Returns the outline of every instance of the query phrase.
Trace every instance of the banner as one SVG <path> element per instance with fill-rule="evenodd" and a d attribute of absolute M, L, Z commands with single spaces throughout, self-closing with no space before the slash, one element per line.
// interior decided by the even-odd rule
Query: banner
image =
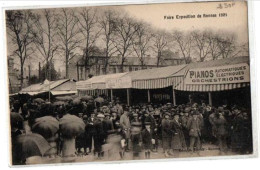
<path fill-rule="evenodd" d="M 245 63 L 241 64 L 222 66 L 206 68 L 190 69 L 187 73 L 185 79 L 185 84 L 204 84 L 202 85 L 209 84 L 224 84 L 237 83 L 241 83 L 250 82 L 250 73 L 249 75 L 250 70 L 249 65 Z"/>
<path fill-rule="evenodd" d="M 106 88 L 109 89 L 114 89 L 127 88 L 131 88 L 132 86 L 132 82 L 131 77 L 127 76 L 123 76 L 125 77 L 115 78 L 111 78 L 106 80 Z"/>

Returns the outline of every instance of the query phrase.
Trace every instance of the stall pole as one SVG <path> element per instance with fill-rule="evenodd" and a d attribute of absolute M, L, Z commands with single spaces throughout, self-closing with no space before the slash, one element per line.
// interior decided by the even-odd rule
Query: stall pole
<path fill-rule="evenodd" d="M 130 89 L 128 87 L 127 92 L 127 103 L 129 107 L 130 105 Z"/>
<path fill-rule="evenodd" d="M 212 96 L 211 92 L 208 92 L 209 101 L 209 105 L 213 106 L 212 105 Z"/>
<path fill-rule="evenodd" d="M 173 105 L 176 106 L 176 99 L 175 90 L 173 88 Z"/>
<path fill-rule="evenodd" d="M 113 100 L 113 90 L 111 89 L 110 93 L 111 91 L 111 103 Z"/>
<path fill-rule="evenodd" d="M 148 103 L 152 102 L 151 101 L 150 95 L 150 91 L 149 88 L 147 92 L 148 94 Z"/>

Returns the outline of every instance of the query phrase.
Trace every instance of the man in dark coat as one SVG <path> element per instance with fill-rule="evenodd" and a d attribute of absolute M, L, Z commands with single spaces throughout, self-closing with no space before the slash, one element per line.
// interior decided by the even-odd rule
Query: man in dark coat
<path fill-rule="evenodd" d="M 110 119 L 110 114 L 108 113 L 106 113 L 104 114 L 105 118 L 103 122 L 104 136 L 104 137 L 106 140 L 108 136 L 111 132 L 112 134 L 112 132 L 114 129 L 112 121 Z"/>
<path fill-rule="evenodd" d="M 189 131 L 190 141 L 190 147 L 191 151 L 194 151 L 194 148 L 196 148 L 196 150 L 200 150 L 201 148 L 200 138 L 201 136 L 201 119 L 199 117 L 199 113 L 196 111 L 192 111 L 192 117 L 187 123 L 187 127 Z"/>
<path fill-rule="evenodd" d="M 151 123 L 149 122 L 145 122 L 145 128 L 142 132 L 142 140 L 143 148 L 145 151 L 145 158 L 150 159 L 150 151 L 152 150 L 152 146 L 155 142 L 154 136 L 154 132 L 152 128 L 151 130 Z"/>
<path fill-rule="evenodd" d="M 131 135 L 132 147 L 133 155 L 133 159 L 139 159 L 139 154 L 141 151 L 142 138 L 141 131 L 141 123 L 137 122 L 133 122 L 131 125 Z"/>
<path fill-rule="evenodd" d="M 97 115 L 97 119 L 94 123 L 95 132 L 97 132 L 94 135 L 94 154 L 96 153 L 98 154 L 98 158 L 102 157 L 103 156 L 102 147 L 103 143 L 104 145 L 104 130 L 103 123 L 104 115 L 100 113 Z"/>
<path fill-rule="evenodd" d="M 175 113 L 172 121 L 171 122 L 172 138 L 171 149 L 174 151 L 172 152 L 178 156 L 179 156 L 179 151 L 184 150 L 186 150 L 187 149 L 185 140 L 184 135 L 182 130 L 182 126 L 180 122 L 179 121 L 179 114 L 177 113 Z"/>
<path fill-rule="evenodd" d="M 86 137 L 86 146 L 88 149 L 87 155 L 89 153 L 91 153 L 92 149 L 92 141 L 94 137 L 96 134 L 96 130 L 94 126 L 95 121 L 96 123 L 96 118 L 94 113 L 92 113 L 90 117 L 89 117 L 85 123 L 86 123 L 85 133 Z"/>
<path fill-rule="evenodd" d="M 169 157 L 169 151 L 171 143 L 171 137 L 172 135 L 171 130 L 171 126 L 169 118 L 170 118 L 170 114 L 169 113 L 165 113 L 164 118 L 162 121 L 161 125 L 162 133 L 162 142 L 164 153 L 166 157 Z"/>
<path fill-rule="evenodd" d="M 227 151 L 227 139 L 226 141 L 227 135 L 227 131 L 226 126 L 227 128 L 227 123 L 224 117 L 219 110 L 219 113 L 216 114 L 216 120 L 215 118 L 214 123 L 216 127 L 216 135 L 218 140 L 218 144 L 220 149 L 220 154 L 222 154 L 222 153 Z"/>

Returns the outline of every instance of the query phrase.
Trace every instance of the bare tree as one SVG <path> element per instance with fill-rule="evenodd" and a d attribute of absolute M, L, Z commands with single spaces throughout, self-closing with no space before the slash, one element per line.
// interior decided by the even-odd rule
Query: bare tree
<path fill-rule="evenodd" d="M 11 42 L 14 44 L 15 48 L 12 55 L 17 57 L 19 58 L 20 72 L 20 88 L 24 87 L 23 86 L 24 72 L 23 73 L 24 68 L 24 64 L 27 59 L 28 58 L 34 53 L 34 49 L 32 47 L 33 42 L 34 38 L 34 34 L 32 34 L 33 25 L 33 21 L 32 20 L 34 16 L 30 10 L 25 10 L 27 11 L 6 11 L 6 25 L 8 29 L 7 32 Z"/>
<path fill-rule="evenodd" d="M 194 50 L 198 53 L 199 61 L 202 62 L 204 61 L 209 54 L 210 52 L 210 47 L 208 41 L 208 33 L 205 31 L 202 32 L 198 31 L 193 31 L 191 34 L 193 38 L 194 44 Z"/>
<path fill-rule="evenodd" d="M 105 43 L 105 57 L 106 57 L 104 66 L 105 74 L 107 73 L 107 69 L 109 62 L 109 60 L 114 53 L 115 55 L 116 50 L 114 46 L 113 47 L 112 37 L 115 31 L 116 27 L 116 23 L 117 15 L 120 15 L 115 12 L 116 11 L 109 10 L 105 10 L 99 20 L 100 28 L 101 26 L 103 36 L 104 36 L 103 40 Z"/>
<path fill-rule="evenodd" d="M 138 24 L 132 19 L 125 16 L 117 20 L 114 35 L 112 39 L 113 44 L 117 50 L 121 57 L 121 66 L 120 71 L 123 72 L 124 70 L 123 71 L 124 64 L 126 61 L 127 56 L 131 54 L 132 52 L 130 48 L 132 47 L 134 37 L 138 29 Z"/>
<path fill-rule="evenodd" d="M 163 55 L 162 54 L 163 50 L 167 47 L 168 41 L 168 36 L 166 32 L 161 31 L 157 31 L 154 35 L 153 33 L 153 41 L 154 43 L 153 48 L 157 55 L 157 67 L 159 67 Z"/>
<path fill-rule="evenodd" d="M 78 20 L 75 15 L 74 11 L 71 9 L 65 9 L 63 8 L 58 16 L 58 27 L 57 25 L 58 31 L 58 35 L 61 45 L 62 54 L 63 52 L 65 55 L 65 62 L 66 74 L 66 78 L 70 77 L 69 76 L 69 59 L 75 55 L 74 51 L 78 48 L 79 48 L 80 42 L 83 40 L 78 36 L 79 32 L 78 25 Z"/>
<path fill-rule="evenodd" d="M 221 54 L 219 48 L 219 37 L 218 35 L 213 33 L 214 32 L 209 32 L 207 35 L 207 39 L 209 47 L 209 54 L 211 55 L 211 59 L 213 60 L 217 60 Z"/>
<path fill-rule="evenodd" d="M 229 35 L 225 34 L 221 36 L 217 39 L 218 47 L 220 52 L 220 56 L 221 55 L 223 59 L 226 58 L 236 56 L 236 52 L 235 54 L 237 48 L 236 47 L 236 40 L 234 35 Z"/>
<path fill-rule="evenodd" d="M 150 45 L 151 40 L 152 36 L 150 32 L 145 24 L 146 23 L 141 23 L 138 25 L 138 29 L 137 29 L 135 38 L 133 40 L 133 48 L 136 54 L 140 61 L 142 69 L 144 68 L 145 64 L 145 58 L 148 51 L 151 46 Z"/>
<path fill-rule="evenodd" d="M 46 64 L 45 75 L 46 78 L 52 79 L 51 76 L 51 68 L 50 66 L 53 58 L 58 51 L 57 36 L 57 19 L 56 15 L 53 10 L 49 9 L 46 9 L 42 11 L 42 15 L 38 15 L 38 16 L 35 20 L 35 28 L 36 26 L 35 33 L 35 45 L 41 56 L 43 57 Z"/>
<path fill-rule="evenodd" d="M 191 61 L 192 42 L 192 38 L 190 34 L 186 34 L 186 35 L 179 31 L 174 31 L 173 36 L 173 41 L 176 42 L 177 46 L 179 49 L 184 59 L 186 64 L 190 63 Z"/>
<path fill-rule="evenodd" d="M 102 29 L 98 28 L 97 9 L 91 8 L 84 8 L 79 12 L 78 21 L 79 25 L 79 29 L 81 33 L 84 37 L 84 53 L 85 71 L 86 72 L 88 68 L 88 65 L 89 57 L 93 51 L 95 44 L 95 43 L 97 39 L 100 35 L 101 30 Z M 87 78 L 87 76 L 85 73 L 85 78 Z"/>

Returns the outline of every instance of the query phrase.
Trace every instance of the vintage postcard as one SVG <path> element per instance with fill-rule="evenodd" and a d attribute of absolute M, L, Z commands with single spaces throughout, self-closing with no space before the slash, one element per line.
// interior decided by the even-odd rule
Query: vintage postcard
<path fill-rule="evenodd" d="M 11 9 L 5 9 L 5 20 L 7 47 L 9 98 L 10 112 L 10 147 L 11 165 L 54 164 L 61 163 L 126 161 L 135 160 L 153 160 L 195 158 L 234 158 L 234 156 L 254 156 L 251 100 L 248 13 L 248 1 L 217 1 L 215 2 L 182 2 L 143 4 L 86 6 L 70 7 Z"/>

